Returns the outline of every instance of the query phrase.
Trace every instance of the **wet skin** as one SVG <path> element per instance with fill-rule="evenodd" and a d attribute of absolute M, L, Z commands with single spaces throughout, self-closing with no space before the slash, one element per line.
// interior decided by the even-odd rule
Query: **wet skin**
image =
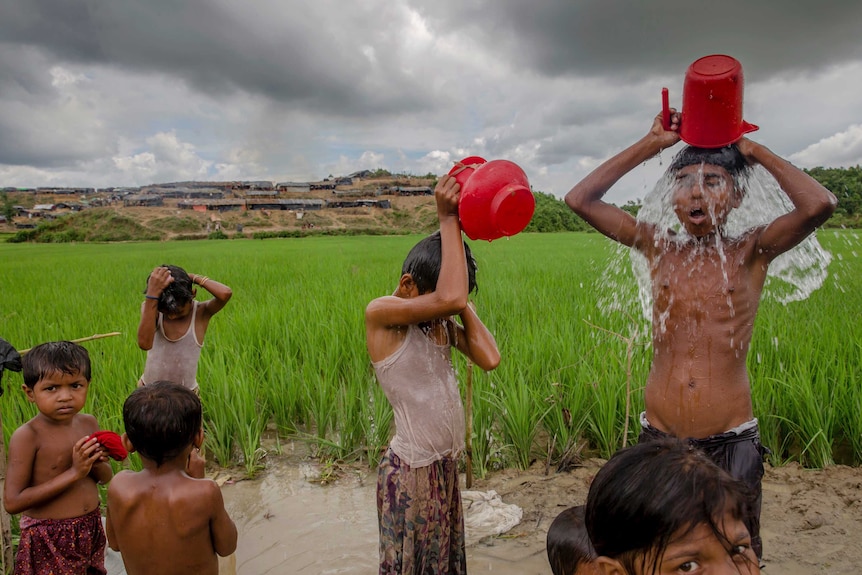
<path fill-rule="evenodd" d="M 675 213 L 690 236 L 674 236 L 654 229 L 655 239 L 643 250 L 650 264 L 653 302 L 653 361 L 645 392 L 647 417 L 654 426 L 680 437 L 703 437 L 724 432 L 753 418 L 746 358 L 753 331 L 754 322 L 767 271 L 767 261 L 758 259 L 755 231 L 733 239 L 721 237 L 720 232 L 728 213 L 739 203 L 730 175 L 721 166 L 695 165 L 681 169 L 676 179 L 672 196 Z"/>
<path fill-rule="evenodd" d="M 599 166 L 566 194 L 567 205 L 605 236 L 641 252 L 649 261 L 653 293 L 653 362 L 645 390 L 646 416 L 655 427 L 680 437 L 705 437 L 724 432 L 752 419 L 750 386 L 745 364 L 758 304 L 770 261 L 794 247 L 828 219 L 838 203 L 834 195 L 808 175 L 760 144 L 743 137 L 734 144 L 748 165 L 760 165 L 770 173 L 794 207 L 760 228 L 753 228 L 737 238 L 721 237 L 726 216 L 740 201 L 728 174 L 722 167 L 706 164 L 685 166 L 678 171 L 672 192 L 673 209 L 687 233 L 676 237 L 650 223 L 639 220 L 618 207 L 603 201 L 603 196 L 626 174 L 663 150 L 679 142 L 679 114 L 671 108 L 671 125 L 666 128 L 659 113 L 646 135 Z"/>

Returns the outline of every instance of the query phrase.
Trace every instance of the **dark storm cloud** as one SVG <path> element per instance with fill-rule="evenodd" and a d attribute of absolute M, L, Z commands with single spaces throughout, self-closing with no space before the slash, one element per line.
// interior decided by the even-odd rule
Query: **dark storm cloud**
<path fill-rule="evenodd" d="M 78 3 L 65 0 L 3 0 L 0 36 L 4 41 L 35 47 L 65 61 L 92 64 L 104 64 L 126 69 L 175 75 L 205 93 L 223 93 L 237 90 L 257 94 L 288 105 L 340 115 L 391 113 L 420 109 L 430 103 L 419 80 L 401 74 L 398 50 L 386 48 L 395 45 L 400 24 L 397 13 L 366 9 L 354 3 L 308 2 L 220 2 L 212 0 L 92 0 Z M 392 29 L 379 26 L 378 18 L 391 18 Z M 366 44 L 376 47 L 372 58 L 363 50 Z M 374 38 L 363 38 L 372 31 Z"/>
<path fill-rule="evenodd" d="M 548 75 L 636 76 L 647 73 L 677 74 L 699 55 L 726 53 L 737 57 L 751 76 L 764 79 L 773 74 L 837 64 L 859 57 L 862 53 L 858 30 L 862 19 L 862 3 L 855 0 L 831 1 L 787 0 L 651 0 L 640 2 L 628 0 L 458 0 L 441 0 L 437 2 L 413 2 L 414 6 L 441 27 L 455 29 L 474 36 L 479 43 L 494 45 L 513 62 Z"/>
<path fill-rule="evenodd" d="M 56 116 L 31 113 L 35 106 L 54 110 L 62 106 L 58 102 L 58 96 L 50 75 L 45 73 L 46 61 L 32 49 L 0 43 L 0 135 L 0 164 L 23 165 L 45 168 L 67 165 L 105 152 L 105 147 L 91 135 L 86 137 L 76 137 L 70 128 L 57 121 Z"/>

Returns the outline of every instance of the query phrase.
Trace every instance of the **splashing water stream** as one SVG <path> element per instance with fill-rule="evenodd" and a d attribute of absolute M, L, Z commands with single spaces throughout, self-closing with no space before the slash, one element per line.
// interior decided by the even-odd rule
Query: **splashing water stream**
<path fill-rule="evenodd" d="M 773 260 L 769 268 L 763 297 L 771 297 L 782 303 L 804 300 L 824 283 L 831 258 L 830 253 L 823 249 L 817 240 L 815 234 L 811 234 L 797 246 Z M 725 239 L 737 238 L 749 229 L 765 225 L 794 208 L 792 204 L 775 179 L 766 169 L 758 165 L 745 170 L 739 177 L 741 188 L 745 190 L 745 196 L 740 206 L 730 212 L 725 228 Z M 656 224 L 658 229 L 671 231 L 684 241 L 690 237 L 675 214 L 672 205 L 673 178 L 665 174 L 646 197 L 637 219 Z M 651 280 L 647 260 L 637 250 L 624 250 L 629 253 L 632 269 L 638 284 L 638 294 L 644 316 L 649 320 L 652 312 Z M 717 244 L 722 264 L 726 264 L 723 242 Z M 727 282 L 726 268 L 723 271 Z"/>

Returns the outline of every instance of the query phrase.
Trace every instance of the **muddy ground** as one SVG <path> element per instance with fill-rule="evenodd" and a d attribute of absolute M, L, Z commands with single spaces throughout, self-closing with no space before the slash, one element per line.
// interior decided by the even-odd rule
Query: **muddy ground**
<path fill-rule="evenodd" d="M 234 565 L 238 575 L 289 574 L 376 574 L 377 542 L 374 472 L 363 466 L 349 466 L 338 469 L 338 479 L 324 485 L 319 482 L 329 470 L 289 452 L 268 458 L 267 467 L 255 480 L 232 481 L 223 472 L 219 477 L 229 512 L 236 521 L 240 533 L 237 553 L 226 565 Z M 778 468 L 768 467 L 764 481 L 763 528 L 765 573 L 788 575 L 857 575 L 862 572 L 862 469 L 837 466 L 821 470 L 807 470 L 793 464 Z M 552 519 L 566 507 L 584 502 L 590 481 L 603 461 L 588 460 L 571 472 L 546 474 L 543 464 L 526 471 L 504 470 L 474 482 L 472 491 L 497 491 L 505 504 L 517 504 L 523 511 L 522 522 L 503 535 L 482 537 L 468 531 L 468 569 L 473 573 L 491 572 L 503 575 L 551 574 L 545 553 L 545 537 Z"/>

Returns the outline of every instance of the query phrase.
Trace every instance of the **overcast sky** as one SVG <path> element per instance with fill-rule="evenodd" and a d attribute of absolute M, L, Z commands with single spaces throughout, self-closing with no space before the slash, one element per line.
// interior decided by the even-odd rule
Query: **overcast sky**
<path fill-rule="evenodd" d="M 661 104 L 661 87 L 669 87 L 672 106 L 680 106 L 686 69 L 697 57 L 720 52 L 739 59 L 745 72 L 745 119 L 761 127 L 750 136 L 801 167 L 862 165 L 862 3 L 857 0 L 679 0 L 0 0 L 0 186 L 136 186 L 177 180 L 313 180 L 374 168 L 418 174 L 447 172 L 455 161 L 469 155 L 514 161 L 523 167 L 534 189 L 561 196 L 596 165 L 645 134 Z M 619 203 L 645 196 L 660 174 L 673 149 L 622 180 L 608 198 Z"/>

